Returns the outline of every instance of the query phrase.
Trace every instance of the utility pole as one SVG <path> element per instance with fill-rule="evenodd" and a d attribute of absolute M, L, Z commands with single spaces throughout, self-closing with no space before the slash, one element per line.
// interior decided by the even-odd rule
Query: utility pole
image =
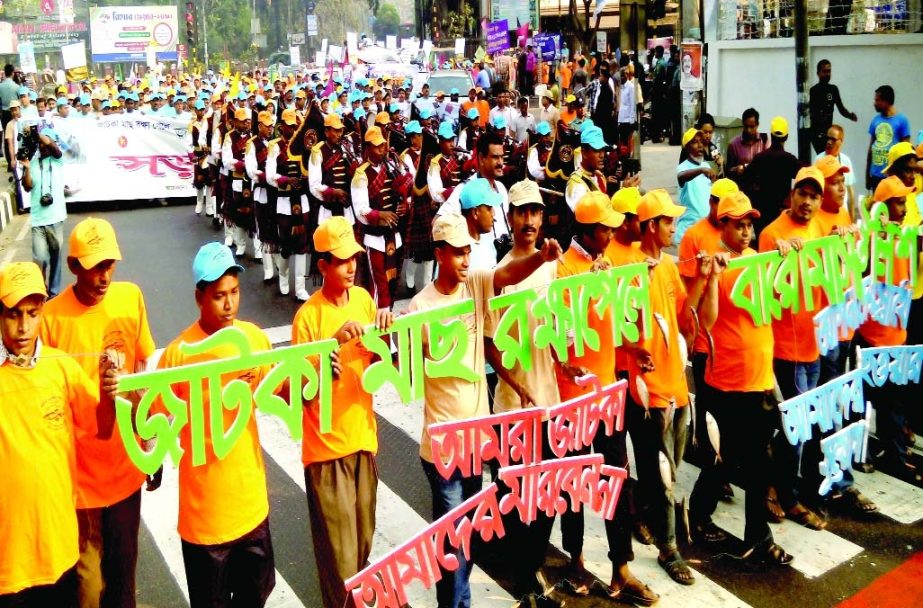
<path fill-rule="evenodd" d="M 204 63 L 206 73 L 209 68 L 208 36 L 207 31 L 207 12 L 205 4 L 207 0 L 203 0 L 203 9 L 202 13 L 203 17 L 203 39 Z"/>
<path fill-rule="evenodd" d="M 809 97 L 807 85 L 808 79 L 808 39 L 807 0 L 795 0 L 795 11 L 794 15 L 795 39 L 797 107 L 798 145 L 798 158 L 805 163 L 810 163 L 811 159 Z"/>

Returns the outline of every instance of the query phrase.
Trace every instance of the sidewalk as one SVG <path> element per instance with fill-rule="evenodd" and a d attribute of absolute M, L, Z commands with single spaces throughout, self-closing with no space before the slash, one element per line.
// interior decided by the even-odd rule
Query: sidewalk
<path fill-rule="evenodd" d="M 641 146 L 641 188 L 646 191 L 661 188 L 667 189 L 674 201 L 678 203 L 678 188 L 676 176 L 676 169 L 679 163 L 680 146 L 671 146 L 666 143 L 653 143 L 647 142 Z"/>

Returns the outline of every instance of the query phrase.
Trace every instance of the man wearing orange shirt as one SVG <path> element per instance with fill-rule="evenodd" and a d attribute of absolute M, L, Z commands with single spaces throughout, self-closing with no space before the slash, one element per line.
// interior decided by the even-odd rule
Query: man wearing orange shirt
<path fill-rule="evenodd" d="M 799 312 L 794 313 L 789 309 L 782 309 L 781 318 L 772 321 L 774 343 L 774 372 L 783 399 L 790 399 L 816 387 L 820 373 L 819 351 L 814 336 L 813 317 L 820 303 L 820 289 L 815 289 L 811 295 L 814 300 L 814 310 L 807 310 L 802 293 Z M 823 196 L 825 180 L 820 170 L 813 166 L 803 168 L 797 173 L 790 197 L 791 205 L 759 233 L 759 252 L 778 250 L 783 257 L 792 249 L 800 249 L 804 241 L 824 236 L 818 223 L 814 221 Z M 774 484 L 780 505 L 787 517 L 809 528 L 818 530 L 826 527 L 826 522 L 800 502 L 795 492 L 796 475 L 798 470 L 798 452 L 787 440 L 783 433 L 778 433 L 772 443 L 774 474 Z"/>
<path fill-rule="evenodd" d="M 365 327 L 374 323 L 384 330 L 390 326 L 394 316 L 387 310 L 378 310 L 367 290 L 354 285 L 358 258 L 365 250 L 356 242 L 351 224 L 343 217 L 334 216 L 321 224 L 314 232 L 313 240 L 323 284 L 299 309 L 292 324 L 292 344 L 299 344 L 334 338 L 338 341 L 339 373 L 333 387 L 332 431 L 325 433 L 320 432 L 319 409 L 316 400 L 306 403 L 303 418 L 303 444 L 302 453 L 314 550 L 325 608 L 342 608 L 347 599 L 344 582 L 365 566 L 370 554 L 375 523 L 377 479 L 375 459 L 378 447 L 377 428 L 371 395 L 360 388 L 362 374 L 372 361 L 372 355 L 359 343 Z"/>
<path fill-rule="evenodd" d="M 910 461 L 909 451 L 913 446 L 912 433 L 907 418 L 906 389 L 889 381 L 880 387 L 866 385 L 866 399 L 873 403 L 876 413 L 876 434 L 884 451 L 881 463 L 885 469 L 903 479 L 919 484 L 923 479 L 915 465 Z M 905 185 L 899 176 L 893 175 L 880 181 L 875 190 L 873 203 L 883 202 L 888 207 L 889 221 L 902 224 L 906 215 L 907 197 L 914 192 L 914 187 Z M 870 318 L 860 326 L 856 333 L 855 342 L 859 348 L 894 346 L 906 343 L 907 333 L 905 328 L 886 326 Z M 910 279 L 909 259 L 895 256 L 892 280 L 894 286 Z M 875 276 L 876 281 L 885 281 L 884 276 Z"/>
<path fill-rule="evenodd" d="M 251 416 L 238 440 L 221 459 L 215 455 L 209 424 L 205 430 L 206 463 L 194 467 L 189 455 L 192 441 L 190 425 L 185 425 L 180 434 L 180 444 L 186 454 L 179 463 L 179 519 L 178 523 L 191 608 L 237 605 L 262 608 L 275 584 L 274 556 L 268 520 L 269 507 L 265 472 L 255 416 Z M 222 329 L 233 327 L 244 333 L 252 353 L 271 349 L 269 338 L 255 324 L 237 320 L 240 301 L 238 274 L 244 268 L 237 264 L 230 248 L 214 241 L 200 247 L 193 261 L 196 303 L 201 316 L 167 346 L 157 366 L 164 369 L 237 357 L 241 354 L 233 345 L 224 344 L 194 355 L 182 353 L 180 345 L 199 343 Z M 219 382 L 223 386 L 235 381 L 244 381 L 254 392 L 269 370 L 267 365 L 222 375 Z M 188 404 L 202 409 L 201 415 L 207 420 L 211 412 L 210 378 L 201 379 L 201 402 Z M 189 403 L 191 389 L 188 382 L 171 387 L 176 397 Z M 237 412 L 222 408 L 225 429 L 234 424 Z M 153 411 L 165 412 L 164 404 L 157 402 Z"/>
<path fill-rule="evenodd" d="M 571 87 L 572 71 L 571 62 L 562 62 L 558 70 L 561 92 L 563 96 L 567 95 Z"/>
<path fill-rule="evenodd" d="M 711 256 L 699 257 L 698 274 L 687 291 L 674 261 L 663 249 L 672 246 L 676 230 L 676 220 L 686 209 L 675 204 L 664 189 L 647 192 L 641 199 L 638 209 L 641 232 L 641 252 L 658 262 L 650 276 L 649 303 L 655 323 L 638 342 L 627 346 L 630 391 L 632 402 L 627 404 L 627 426 L 631 435 L 637 469 L 639 492 L 647 509 L 645 518 L 652 531 L 659 551 L 658 564 L 679 584 L 690 585 L 695 582 L 692 572 L 679 552 L 676 541 L 674 500 L 672 487 L 676 477 L 676 470 L 684 455 L 689 411 L 689 396 L 685 376 L 684 346 L 680 344 L 692 325 L 691 309 L 698 309 L 703 316 L 713 312 L 716 293 L 712 287 L 720 273 L 720 268 L 713 273 Z M 669 465 L 672 484 L 663 479 L 660 462 L 665 457 Z"/>
<path fill-rule="evenodd" d="M 764 499 L 769 485 L 769 441 L 775 425 L 775 409 L 773 366 L 773 332 L 769 325 L 755 326 L 750 316 L 731 301 L 731 292 L 742 270 L 735 269 L 722 273 L 717 284 L 717 314 L 702 319 L 704 328 L 710 330 L 714 345 L 711 364 L 705 371 L 705 379 L 710 387 L 709 408 L 720 428 L 722 440 L 720 460 L 712 459 L 703 466 L 690 499 L 690 522 L 695 542 L 718 543 L 726 540 L 727 534 L 713 523 L 711 517 L 716 508 L 721 485 L 729 476 L 731 468 L 740 467 L 745 488 L 745 508 L 744 557 L 755 562 L 783 565 L 790 564 L 793 558 L 774 542 L 768 523 L 768 513 Z M 732 192 L 721 198 L 716 214 L 721 227 L 720 244 L 732 259 L 757 254 L 749 246 L 754 234 L 752 219 L 760 213 L 753 209 L 747 196 L 740 192 Z"/>
<path fill-rule="evenodd" d="M 609 267 L 611 263 L 604 255 L 612 239 L 613 232 L 623 224 L 625 216 L 614 209 L 608 197 L 603 192 L 593 191 L 585 194 L 575 204 L 575 235 L 570 246 L 558 263 L 558 278 L 584 273 Z M 582 356 L 576 357 L 570 345 L 567 362 L 558 364 L 555 371 L 562 402 L 583 395 L 591 389 L 576 385 L 575 378 L 592 373 L 598 378 L 601 385 L 606 386 L 616 381 L 616 360 L 611 311 L 608 307 L 601 318 L 596 313 L 592 303 L 587 325 L 597 332 L 600 340 L 599 349 L 585 348 Z M 660 597 L 637 578 L 629 569 L 628 562 L 634 559 L 631 543 L 631 518 L 628 500 L 619 500 L 616 517 L 605 523 L 612 573 L 608 592 L 610 596 L 649 607 Z M 588 594 L 589 575 L 585 570 L 583 554 L 584 521 L 582 512 L 574 513 L 568 510 L 561 518 L 563 549 L 569 553 L 572 575 L 577 579 L 575 585 L 577 594 Z M 621 431 L 610 437 L 598 435 L 593 448 L 603 455 L 606 464 L 623 467 L 628 463 L 625 432 Z"/>
<path fill-rule="evenodd" d="M 77 361 L 91 380 L 98 383 L 104 371 L 111 366 L 120 374 L 143 371 L 155 347 L 148 323 L 144 298 L 139 288 L 131 282 L 112 282 L 117 263 L 122 257 L 115 233 L 108 221 L 88 217 L 77 224 L 70 235 L 67 266 L 77 279 L 57 297 L 46 304 L 40 333 L 43 344 L 80 356 Z M 140 489 L 145 477 L 128 458 L 119 432 L 113 432 L 116 414 L 110 408 L 98 419 L 93 432 L 76 434 L 77 506 L 81 553 L 77 566 L 78 593 L 81 608 L 135 607 L 135 573 L 137 561 L 141 495 Z M 85 353 L 102 353 L 103 360 L 86 356 Z"/>
<path fill-rule="evenodd" d="M 74 436 L 84 425 L 81 416 L 99 403 L 99 391 L 75 361 L 59 350 L 43 345 L 38 336 L 47 292 L 41 270 L 32 262 L 6 264 L 0 271 L 0 372 L 0 444 L 3 448 L 3 465 L 0 469 L 0 542 L 3 556 L 0 560 L 0 605 L 31 608 L 61 607 L 73 608 L 77 606 L 75 565 L 79 556 L 74 477 Z"/>

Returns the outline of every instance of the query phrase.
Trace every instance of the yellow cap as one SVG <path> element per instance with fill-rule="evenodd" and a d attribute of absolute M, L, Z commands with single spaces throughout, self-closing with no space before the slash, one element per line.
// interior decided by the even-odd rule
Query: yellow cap
<path fill-rule="evenodd" d="M 69 256 L 77 259 L 83 268 L 90 269 L 105 260 L 121 260 L 122 257 L 114 229 L 110 223 L 103 219 L 90 217 L 79 222 L 71 232 L 69 240 Z"/>
<path fill-rule="evenodd" d="M 282 113 L 281 117 L 281 121 L 286 125 L 293 126 L 298 124 L 298 118 L 296 110 L 293 108 L 286 108 Z"/>
<path fill-rule="evenodd" d="M 39 267 L 33 262 L 15 262 L 9 264 L 0 271 L 0 302 L 7 308 L 12 308 L 25 298 L 31 295 L 41 295 L 47 297 L 47 293 L 42 273 Z"/>
<path fill-rule="evenodd" d="M 611 198 L 611 204 L 614 210 L 623 214 L 629 213 L 637 215 L 641 197 L 640 188 L 632 186 L 619 189 Z"/>
<path fill-rule="evenodd" d="M 891 176 L 882 180 L 875 189 L 874 196 L 874 202 L 884 202 L 892 198 L 897 198 L 904 197 L 915 192 L 915 186 L 906 186 L 898 176 Z"/>
<path fill-rule="evenodd" d="M 217 92 L 211 96 L 211 102 L 214 103 L 221 102 L 222 98 L 221 93 Z"/>
<path fill-rule="evenodd" d="M 657 189 L 647 192 L 641 199 L 638 210 L 639 220 L 644 221 L 663 216 L 676 218 L 681 216 L 687 208 L 674 204 L 668 192 L 664 189 Z"/>
<path fill-rule="evenodd" d="M 258 113 L 258 123 L 268 126 L 274 126 L 274 121 L 273 117 L 271 113 L 267 111 L 263 111 Z"/>
<path fill-rule="evenodd" d="M 388 125 L 391 121 L 389 113 L 385 111 L 377 113 L 375 119 L 375 124 L 379 124 Z"/>
<path fill-rule="evenodd" d="M 251 120 L 251 114 L 249 110 L 241 107 L 235 110 L 234 118 L 239 121 Z"/>
<path fill-rule="evenodd" d="M 690 128 L 684 133 L 680 144 L 684 147 L 692 141 L 696 135 L 700 133 L 701 131 L 695 128 Z"/>
<path fill-rule="evenodd" d="M 385 143 L 385 140 L 379 127 L 374 126 L 367 129 L 364 139 L 366 142 L 374 146 L 377 146 Z"/>
<path fill-rule="evenodd" d="M 625 218 L 623 214 L 618 212 L 613 208 L 608 196 L 604 193 L 597 191 L 594 191 L 585 193 L 577 202 L 574 210 L 576 219 L 579 223 L 586 224 L 594 224 L 598 223 L 607 226 L 615 228 L 621 226 Z"/>
<path fill-rule="evenodd" d="M 444 241 L 455 247 L 462 248 L 475 245 L 478 241 L 471 236 L 465 219 L 462 215 L 455 213 L 448 213 L 437 217 L 434 221 L 432 229 L 432 238 L 434 242 Z"/>
<path fill-rule="evenodd" d="M 822 193 L 824 189 L 825 181 L 823 173 L 817 168 L 813 166 L 810 166 L 801 168 L 796 175 L 794 183 L 796 188 L 801 183 L 805 181 L 811 181 L 818 185 Z"/>
<path fill-rule="evenodd" d="M 770 132 L 773 136 L 781 138 L 787 137 L 789 133 L 789 127 L 786 119 L 780 116 L 776 116 L 771 120 L 770 127 Z"/>
<path fill-rule="evenodd" d="M 905 156 L 917 156 L 911 143 L 907 142 L 899 142 L 890 148 L 888 152 L 888 163 L 884 170 L 885 174 L 891 171 L 893 164 Z"/>
<path fill-rule="evenodd" d="M 330 113 L 325 116 L 324 121 L 324 126 L 329 128 L 338 129 L 343 129 L 344 125 L 339 115 L 335 113 Z"/>
<path fill-rule="evenodd" d="M 295 94 L 295 98 L 306 98 L 307 94 L 305 90 L 301 89 L 299 89 Z"/>
<path fill-rule="evenodd" d="M 568 104 L 575 103 L 577 100 L 576 96 L 572 94 L 569 94 L 565 99 L 565 103 Z"/>
<path fill-rule="evenodd" d="M 739 187 L 736 182 L 728 178 L 720 178 L 713 183 L 710 192 L 710 196 L 716 198 L 720 201 L 726 195 L 739 191 Z"/>
<path fill-rule="evenodd" d="M 718 220 L 727 217 L 734 219 L 740 219 L 746 216 L 760 217 L 760 211 L 753 209 L 750 199 L 742 192 L 736 191 L 723 196 L 718 205 L 717 214 Z"/>
<path fill-rule="evenodd" d="M 315 251 L 321 253 L 328 252 L 338 259 L 345 260 L 349 259 L 358 253 L 364 252 L 366 250 L 357 243 L 352 226 L 344 216 L 333 216 L 321 223 L 314 232 L 313 239 Z"/>
<path fill-rule="evenodd" d="M 838 173 L 845 173 L 850 171 L 849 167 L 841 164 L 840 163 L 836 156 L 827 155 L 818 159 L 815 163 L 814 166 L 821 171 L 825 179 L 829 179 Z"/>

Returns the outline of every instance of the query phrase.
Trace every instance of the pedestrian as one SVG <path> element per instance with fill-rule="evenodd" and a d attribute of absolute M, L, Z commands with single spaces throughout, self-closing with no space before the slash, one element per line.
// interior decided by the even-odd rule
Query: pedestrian
<path fill-rule="evenodd" d="M 753 108 L 747 108 L 742 114 L 743 131 L 728 144 L 725 172 L 726 176 L 735 181 L 741 189 L 745 191 L 745 169 L 755 156 L 769 147 L 769 140 L 767 135 L 759 132 L 759 112 Z"/>
<path fill-rule="evenodd" d="M 895 109 L 895 91 L 890 85 L 882 85 L 875 90 L 874 107 L 877 113 L 870 123 L 869 129 L 870 141 L 867 154 L 866 189 L 871 192 L 875 191 L 879 182 L 886 176 L 884 170 L 888 163 L 888 151 L 897 143 L 910 141 L 911 132 L 910 123 L 906 116 Z"/>
<path fill-rule="evenodd" d="M 0 540 L 4 554 L 0 575 L 0 605 L 39 608 L 47 606 L 74 608 L 78 606 L 75 566 L 80 556 L 75 498 L 78 494 L 72 470 L 75 456 L 74 436 L 94 419 L 100 399 L 100 386 L 92 382 L 78 364 L 64 352 L 42 344 L 39 335 L 47 292 L 41 269 L 33 262 L 14 262 L 0 269 L 0 384 L 3 388 L 4 402 L 0 412 L 0 443 L 4 450 L 4 464 L 0 477 L 4 491 L 0 493 Z M 107 396 L 104 408 L 112 408 L 111 396 Z"/>
<path fill-rule="evenodd" d="M 41 268 L 46 281 L 49 297 L 55 297 L 60 291 L 64 236 L 63 227 L 67 214 L 64 188 L 63 161 L 59 135 L 53 128 L 45 126 L 41 130 L 38 137 L 38 148 L 32 158 L 21 160 L 18 165 L 22 168 L 22 183 L 24 190 L 31 194 L 30 207 L 30 219 L 32 234 L 32 250 L 33 260 Z"/>
<path fill-rule="evenodd" d="M 275 201 L 269 198 L 269 187 L 266 177 L 266 166 L 269 144 L 274 126 L 272 114 L 265 110 L 257 114 L 257 134 L 248 141 L 245 157 L 245 168 L 253 186 L 253 198 L 255 213 L 256 236 L 254 240 L 255 247 L 258 242 L 261 250 L 256 252 L 256 258 L 261 259 L 264 272 L 263 281 L 267 283 L 272 281 L 278 269 L 277 261 L 280 248 L 280 242 L 277 222 Z"/>
<path fill-rule="evenodd" d="M 847 190 L 847 195 L 846 208 L 849 212 L 851 217 L 855 218 L 859 217 L 855 187 L 856 178 L 854 166 L 851 160 L 842 149 L 845 137 L 845 133 L 841 125 L 833 124 L 827 129 L 824 150 L 818 154 L 817 161 L 827 156 L 834 156 L 840 165 L 849 169 L 844 174 L 845 186 Z"/>
<path fill-rule="evenodd" d="M 522 95 L 527 97 L 533 94 L 536 80 L 536 71 L 538 60 L 536 54 L 533 49 L 532 45 L 527 45 L 525 56 L 525 77 Z"/>
<path fill-rule="evenodd" d="M 375 522 L 378 477 L 375 456 L 378 450 L 377 424 L 372 407 L 372 395 L 361 389 L 361 376 L 373 359 L 372 354 L 361 345 L 360 340 L 366 326 L 373 324 L 387 332 L 394 317 L 388 310 L 378 310 L 369 293 L 355 284 L 357 266 L 364 250 L 356 241 L 351 224 L 343 216 L 334 216 L 320 224 L 312 236 L 323 284 L 299 309 L 292 324 L 292 344 L 300 344 L 329 339 L 337 339 L 336 367 L 339 371 L 333 386 L 332 401 L 335 405 L 329 431 L 321 432 L 319 407 L 316 399 L 304 405 L 302 455 L 313 544 L 324 608 L 342 608 L 348 600 L 344 582 L 365 567 L 371 551 Z"/>
<path fill-rule="evenodd" d="M 536 128 L 536 133 L 537 141 L 529 148 L 527 156 L 527 167 L 528 177 L 538 182 L 543 182 L 546 178 L 546 168 L 550 153 L 553 146 L 553 134 L 549 122 L 542 121 Z"/>
<path fill-rule="evenodd" d="M 206 141 L 206 134 L 208 127 L 208 122 L 206 116 L 206 107 L 204 101 L 200 99 L 194 103 L 195 115 L 189 123 L 187 134 L 187 145 L 190 150 L 190 159 L 194 164 L 193 185 L 196 190 L 196 197 L 195 214 L 200 216 L 204 210 L 207 216 L 214 216 L 214 209 L 210 209 L 211 199 L 207 195 L 207 187 L 209 183 L 208 165 L 206 157 L 209 151 Z"/>
<path fill-rule="evenodd" d="M 789 134 L 788 123 L 783 117 L 778 116 L 773 118 L 770 124 L 771 143 L 769 148 L 754 156 L 744 172 L 742 189 L 749 197 L 753 206 L 762 214 L 754 219 L 757 233 L 778 215 L 786 205 L 792 181 L 802 165 L 799 159 L 784 149 Z"/>
<path fill-rule="evenodd" d="M 88 217 L 77 224 L 70 234 L 67 265 L 77 280 L 44 306 L 40 336 L 43 344 L 72 354 L 91 382 L 99 383 L 110 368 L 118 374 L 129 374 L 144 371 L 155 347 L 149 326 L 143 294 L 134 283 L 111 281 L 122 255 L 113 228 L 106 220 Z M 141 497 L 140 488 L 146 478 L 129 459 L 119 433 L 114 432 L 115 411 L 100 402 L 92 432 L 75 434 L 77 516 L 81 550 L 76 570 L 80 607 L 135 607 L 135 568 L 137 563 Z M 160 484 L 150 478 L 148 490 Z M 102 353 L 100 358 L 89 357 L 85 353 Z"/>
<path fill-rule="evenodd" d="M 703 325 L 711 334 L 714 347 L 704 375 L 709 388 L 708 407 L 721 432 L 721 458 L 710 458 L 704 462 L 690 498 L 690 527 L 694 542 L 706 545 L 721 545 L 729 535 L 711 520 L 724 484 L 734 469 L 740 468 L 745 494 L 745 526 L 741 556 L 754 565 L 789 565 L 794 558 L 775 543 L 768 522 L 765 500 L 769 483 L 769 443 L 778 417 L 773 392 L 773 331 L 768 325 L 755 326 L 750 316 L 732 302 L 731 294 L 742 270 L 735 269 L 720 273 L 716 284 L 717 298 L 716 314 L 703 315 Z M 749 246 L 754 234 L 751 219 L 760 212 L 752 208 L 746 195 L 738 191 L 725 194 L 718 204 L 716 213 L 721 230 L 720 242 L 727 253 L 718 254 L 721 259 L 733 259 L 757 254 Z"/>
<path fill-rule="evenodd" d="M 558 123 L 560 119 L 560 111 L 555 103 L 553 94 L 547 90 L 540 99 L 541 108 L 539 114 L 538 123 L 545 122 L 552 128 L 552 131 L 556 131 Z"/>
<path fill-rule="evenodd" d="M 459 363 L 471 370 L 483 370 L 486 362 L 484 339 L 487 316 L 487 300 L 506 286 L 523 281 L 543 264 L 558 259 L 561 250 L 555 240 L 546 240 L 541 249 L 526 257 L 513 260 L 500 268 L 468 271 L 471 248 L 477 241 L 471 236 L 465 217 L 451 212 L 438 216 L 434 222 L 432 235 L 436 261 L 439 266 L 439 275 L 410 301 L 409 312 L 415 312 L 438 308 L 470 299 L 475 301 L 475 311 L 463 316 L 467 346 Z M 428 427 L 435 423 L 489 415 L 487 385 L 482 375 L 476 374 L 477 380 L 469 381 L 454 377 L 425 376 L 424 381 L 424 424 L 420 446 L 420 460 L 431 489 L 434 521 L 478 492 L 482 485 L 481 475 L 464 476 L 458 469 L 446 480 L 434 466 Z M 472 605 L 469 579 L 473 563 L 460 548 L 454 554 L 459 566 L 452 570 L 441 569 L 441 579 L 435 583 L 438 608 L 454 608 Z M 428 332 L 424 329 L 424 344 L 428 343 Z"/>
<path fill-rule="evenodd" d="M 204 464 L 194 466 L 190 458 L 182 458 L 179 467 L 179 514 L 178 527 L 191 608 L 242 605 L 262 608 L 275 584 L 274 556 L 268 518 L 269 510 L 266 477 L 256 418 L 251 415 L 239 439 L 222 459 L 209 455 Z M 199 249 L 193 261 L 194 294 L 200 316 L 168 345 L 158 363 L 158 370 L 236 357 L 240 354 L 233 345 L 221 344 L 193 355 L 185 353 L 181 345 L 199 343 L 222 329 L 233 327 L 244 334 L 250 352 L 268 351 L 272 346 L 268 338 L 256 325 L 237 319 L 240 302 L 240 283 L 237 275 L 244 270 L 235 260 L 233 252 L 221 243 L 211 241 Z M 225 387 L 231 382 L 247 384 L 254 392 L 269 371 L 269 365 L 221 375 L 216 389 Z M 213 407 L 210 400 L 222 398 L 212 390 L 210 381 L 201 379 L 201 402 L 190 403 L 189 407 L 201 407 L 202 411 L 188 415 L 207 418 Z M 189 403 L 191 388 L 188 383 L 178 383 L 171 388 L 177 399 Z M 232 425 L 237 414 L 219 406 L 225 429 Z M 184 426 L 179 434 L 182 445 L 190 445 L 190 426 Z M 158 399 L 153 411 L 166 413 L 163 405 Z"/>
<path fill-rule="evenodd" d="M 705 142 L 703 133 L 694 127 L 687 130 L 682 139 L 682 143 L 686 158 L 677 166 L 677 181 L 680 188 L 679 196 L 681 205 L 687 210 L 676 222 L 676 239 L 681 242 L 687 229 L 704 218 L 709 214 L 709 201 L 712 184 L 716 176 L 712 167 L 704 158 Z"/>
<path fill-rule="evenodd" d="M 571 82 L 573 74 L 572 65 L 574 64 L 566 59 L 560 63 L 558 70 L 558 79 L 560 86 L 561 97 L 566 97 L 571 90 Z"/>
<path fill-rule="evenodd" d="M 221 158 L 224 170 L 227 172 L 230 186 L 224 209 L 225 246 L 235 246 L 235 254 L 239 257 L 246 255 L 248 237 L 254 233 L 254 219 L 251 181 L 246 173 L 245 156 L 247 144 L 251 137 L 251 111 L 244 107 L 238 107 L 234 112 L 233 128 L 224 136 Z"/>
<path fill-rule="evenodd" d="M 589 191 L 599 191 L 606 194 L 607 183 L 605 175 L 600 171 L 605 155 L 605 151 L 608 147 L 603 137 L 602 130 L 594 125 L 582 130 L 580 136 L 580 165 L 569 177 L 565 191 L 565 200 L 572 213 L 575 209 L 577 202 Z"/>
<path fill-rule="evenodd" d="M 5 133 L 7 125 L 12 119 L 12 102 L 16 101 L 18 103 L 20 85 L 14 81 L 14 66 L 8 62 L 4 67 L 3 79 L 0 83 L 0 123 L 2 123 L 2 128 L 0 131 Z M 8 166 L 12 166 L 11 162 L 16 156 L 9 156 L 9 151 L 4 147 L 4 153 Z"/>
<path fill-rule="evenodd" d="M 619 105 L 617 111 L 618 133 L 619 145 L 627 148 L 630 155 L 635 154 L 633 136 L 637 125 L 641 102 L 638 96 L 638 91 L 634 77 L 634 66 L 630 64 L 620 71 Z"/>
<path fill-rule="evenodd" d="M 531 134 L 535 133 L 536 125 L 535 119 L 529 110 L 529 101 L 527 97 L 523 96 L 518 98 L 517 103 L 518 112 L 509 124 L 509 135 L 520 144 L 527 143 L 530 139 Z"/>
<path fill-rule="evenodd" d="M 515 113 L 513 109 L 510 105 L 510 96 L 508 91 L 501 91 L 497 96 L 497 105 L 489 111 L 489 116 L 488 123 L 494 124 L 498 117 L 503 119 L 505 126 L 502 135 L 507 135 L 508 131 L 507 127 L 512 124 Z"/>
<path fill-rule="evenodd" d="M 858 119 L 856 114 L 847 110 L 841 99 L 839 90 L 836 85 L 831 84 L 832 64 L 828 59 L 821 59 L 817 64 L 817 71 L 818 83 L 811 87 L 809 91 L 809 105 L 812 145 L 817 155 L 825 150 L 827 133 L 833 122 L 834 108 L 844 117 L 854 122 Z"/>
<path fill-rule="evenodd" d="M 587 87 L 586 98 L 587 111 L 594 123 L 602 128 L 605 140 L 613 146 L 618 140 L 618 131 L 616 127 L 616 91 L 612 84 L 607 64 L 600 64 L 597 68 L 597 78 Z"/>
<path fill-rule="evenodd" d="M 796 313 L 791 309 L 783 309 L 780 318 L 772 321 L 773 343 L 773 370 L 783 399 L 791 399 L 816 387 L 820 373 L 820 356 L 816 341 L 803 339 L 807 335 L 813 335 L 814 327 L 813 316 L 819 304 L 819 289 L 798 295 L 800 302 Z M 763 229 L 759 236 L 759 252 L 778 250 L 783 256 L 793 249 L 800 249 L 805 241 L 823 236 L 819 224 L 813 221 L 822 200 L 825 182 L 823 174 L 816 167 L 805 167 L 797 173 L 791 193 L 789 207 Z M 797 495 L 796 478 L 798 470 L 798 453 L 781 432 L 772 441 L 773 475 L 771 492 L 776 496 L 784 516 L 810 529 L 818 530 L 826 528 L 826 521 L 801 501 L 809 499 L 811 494 Z M 768 508 L 778 515 L 778 507 L 773 503 Z M 809 307 L 805 298 L 812 298 L 813 302 Z"/>

